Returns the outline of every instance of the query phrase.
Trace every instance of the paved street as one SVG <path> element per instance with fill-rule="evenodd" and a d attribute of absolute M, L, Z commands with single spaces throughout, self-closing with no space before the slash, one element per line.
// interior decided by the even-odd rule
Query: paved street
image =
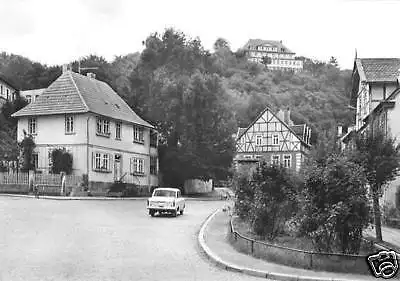
<path fill-rule="evenodd" d="M 134 201 L 62 201 L 22 198 L 0 197 L 0 280 L 136 280 L 259 280 L 261 279 L 219 269 L 209 262 L 199 251 L 197 243 L 197 233 L 201 224 L 212 211 L 222 206 L 223 202 L 210 202 L 188 201 L 185 214 L 176 218 L 168 217 L 151 217 L 147 215 L 144 200 Z"/>

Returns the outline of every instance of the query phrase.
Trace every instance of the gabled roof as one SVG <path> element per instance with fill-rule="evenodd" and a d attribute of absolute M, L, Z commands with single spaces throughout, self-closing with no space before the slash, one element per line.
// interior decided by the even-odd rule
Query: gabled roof
<path fill-rule="evenodd" d="M 285 50 L 284 53 L 290 53 L 294 54 L 294 52 L 293 52 L 284 45 L 283 45 L 281 41 L 272 40 L 254 39 L 249 39 L 247 43 L 245 44 L 243 48 L 247 50 L 249 46 L 256 47 L 254 46 L 267 45 L 271 45 L 278 48 L 278 52 L 281 52 L 282 47 Z"/>
<path fill-rule="evenodd" d="M 153 126 L 138 116 L 112 88 L 107 84 L 101 81 L 70 71 L 66 71 L 58 78 L 37 98 L 35 102 L 28 105 L 19 111 L 13 114 L 13 117 L 43 115 L 65 114 L 72 113 L 83 113 L 90 112 L 115 119 L 129 122 L 153 128 Z"/>
<path fill-rule="evenodd" d="M 359 58 L 355 60 L 355 64 L 357 68 L 359 74 L 362 81 L 371 82 L 396 82 L 399 77 L 400 73 L 400 58 Z"/>
<path fill-rule="evenodd" d="M 308 144 L 302 139 L 304 138 L 300 136 L 296 134 L 296 133 L 291 127 L 278 117 L 277 113 L 276 115 L 268 106 L 249 124 L 249 126 L 243 130 L 242 131 L 240 134 L 238 134 L 237 140 L 241 138 L 249 129 L 250 128 L 260 119 L 267 110 L 277 118 L 283 125 L 287 127 L 289 131 L 295 135 L 301 142 L 302 143 L 308 147 L 312 146 Z M 242 129 L 244 128 L 239 128 Z"/>

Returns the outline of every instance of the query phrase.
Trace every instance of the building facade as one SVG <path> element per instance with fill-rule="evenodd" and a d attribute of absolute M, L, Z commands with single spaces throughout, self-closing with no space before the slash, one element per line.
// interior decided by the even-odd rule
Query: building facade
<path fill-rule="evenodd" d="M 89 183 L 91 190 L 105 191 L 115 181 L 120 180 L 142 186 L 158 186 L 158 155 L 157 150 L 158 136 L 153 126 L 138 116 L 109 85 L 96 79 L 94 75 L 84 76 L 64 69 L 62 75 L 51 84 L 36 100 L 17 112 L 13 116 L 18 118 L 18 130 L 17 135 L 18 141 L 22 140 L 25 132 L 33 137 L 36 144 L 34 158 L 36 169 L 43 173 L 50 173 L 52 165 L 51 156 L 52 151 L 59 148 L 64 149 L 73 156 L 73 174 L 78 175 L 88 174 Z"/>
<path fill-rule="evenodd" d="M 0 77 L 0 106 L 7 101 L 14 101 L 16 98 L 17 92 L 17 88 L 11 84 L 8 80 L 2 77 Z"/>
<path fill-rule="evenodd" d="M 400 58 L 368 58 L 364 59 L 356 59 L 354 65 L 352 79 L 352 104 L 356 109 L 356 120 L 355 131 L 359 134 L 366 132 L 373 133 L 378 130 L 392 137 L 396 138 L 397 142 L 400 141 L 400 100 L 399 96 L 400 90 Z M 396 206 L 396 193 L 400 191 L 400 177 L 398 177 L 388 185 L 384 190 L 381 202 L 384 206 Z"/>
<path fill-rule="evenodd" d="M 292 71 L 297 72 L 303 70 L 303 61 L 295 58 L 295 53 L 290 50 L 282 44 L 282 41 L 265 40 L 257 39 L 251 39 L 244 45 L 243 49 L 247 56 L 249 61 L 259 63 L 263 63 L 263 59 L 268 61 L 267 65 L 268 69 L 273 70 Z"/>
<path fill-rule="evenodd" d="M 295 172 L 299 171 L 303 163 L 310 148 L 311 129 L 306 124 L 294 125 L 290 118 L 290 110 L 281 110 L 275 115 L 271 109 L 267 107 L 247 128 L 239 128 L 237 133 L 236 144 L 236 154 L 234 158 L 234 164 L 238 172 L 249 172 L 255 169 L 260 161 L 265 161 L 272 164 L 280 164 L 289 169 Z"/>

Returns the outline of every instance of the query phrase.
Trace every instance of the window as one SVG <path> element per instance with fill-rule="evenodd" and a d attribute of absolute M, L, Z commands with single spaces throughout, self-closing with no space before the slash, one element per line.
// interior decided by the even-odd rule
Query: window
<path fill-rule="evenodd" d="M 133 141 L 136 142 L 140 143 L 144 143 L 144 136 L 143 127 L 135 126 L 133 126 Z"/>
<path fill-rule="evenodd" d="M 290 168 L 291 166 L 291 155 L 284 155 L 283 158 L 283 164 L 285 168 Z"/>
<path fill-rule="evenodd" d="M 101 169 L 108 170 L 109 166 L 109 155 L 107 154 L 103 154 L 102 164 Z"/>
<path fill-rule="evenodd" d="M 37 122 L 36 118 L 29 118 L 28 121 L 28 134 L 33 135 L 37 134 Z"/>
<path fill-rule="evenodd" d="M 35 98 L 35 100 L 37 100 L 39 96 L 40 95 L 36 95 Z"/>
<path fill-rule="evenodd" d="M 122 123 L 120 122 L 116 122 L 116 136 L 115 138 L 119 140 L 121 139 L 121 131 Z"/>
<path fill-rule="evenodd" d="M 27 95 L 26 98 L 27 102 L 30 103 L 32 102 L 32 99 L 30 95 Z"/>
<path fill-rule="evenodd" d="M 262 136 L 261 135 L 257 135 L 256 138 L 256 145 L 261 146 L 262 144 Z"/>
<path fill-rule="evenodd" d="M 144 159 L 140 158 L 131 158 L 130 161 L 130 170 L 131 174 L 142 175 L 144 175 Z"/>
<path fill-rule="evenodd" d="M 104 172 L 109 172 L 111 171 L 110 166 L 111 168 L 110 158 L 110 154 L 107 153 L 95 152 L 93 156 L 93 168 L 95 171 Z"/>
<path fill-rule="evenodd" d="M 273 135 L 273 145 L 278 145 L 279 143 L 279 136 L 277 135 Z"/>
<path fill-rule="evenodd" d="M 33 153 L 32 156 L 32 163 L 34 167 L 35 170 L 38 169 L 38 153 Z"/>
<path fill-rule="evenodd" d="M 150 156 L 150 174 L 155 175 L 157 175 L 157 157 L 155 156 Z"/>
<path fill-rule="evenodd" d="M 6 98 L 8 101 L 10 97 L 9 96 L 9 89 L 7 89 L 6 92 Z"/>
<path fill-rule="evenodd" d="M 157 147 L 158 143 L 158 141 L 157 132 L 153 131 L 151 131 L 150 136 L 150 146 L 153 147 Z"/>
<path fill-rule="evenodd" d="M 0 85 L 0 95 L 3 95 L 3 85 Z"/>
<path fill-rule="evenodd" d="M 109 132 L 110 125 L 109 127 L 110 122 L 108 119 L 97 117 L 96 124 L 96 131 L 97 135 L 98 135 L 109 137 L 110 135 L 110 130 Z"/>
<path fill-rule="evenodd" d="M 66 115 L 65 118 L 65 132 L 66 134 L 70 134 L 74 133 L 74 122 L 73 122 L 74 120 L 72 115 Z"/>
<path fill-rule="evenodd" d="M 274 165 L 278 165 L 280 161 L 280 156 L 278 155 L 273 155 L 272 158 L 272 164 Z"/>

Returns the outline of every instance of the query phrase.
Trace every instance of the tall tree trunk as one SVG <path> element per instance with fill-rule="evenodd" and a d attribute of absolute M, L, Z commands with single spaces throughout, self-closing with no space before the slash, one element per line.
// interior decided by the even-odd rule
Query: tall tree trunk
<path fill-rule="evenodd" d="M 378 241 L 382 241 L 381 219 L 381 215 L 379 201 L 379 187 L 375 186 L 377 187 L 372 187 L 373 204 L 374 218 L 375 224 L 376 238 Z"/>

